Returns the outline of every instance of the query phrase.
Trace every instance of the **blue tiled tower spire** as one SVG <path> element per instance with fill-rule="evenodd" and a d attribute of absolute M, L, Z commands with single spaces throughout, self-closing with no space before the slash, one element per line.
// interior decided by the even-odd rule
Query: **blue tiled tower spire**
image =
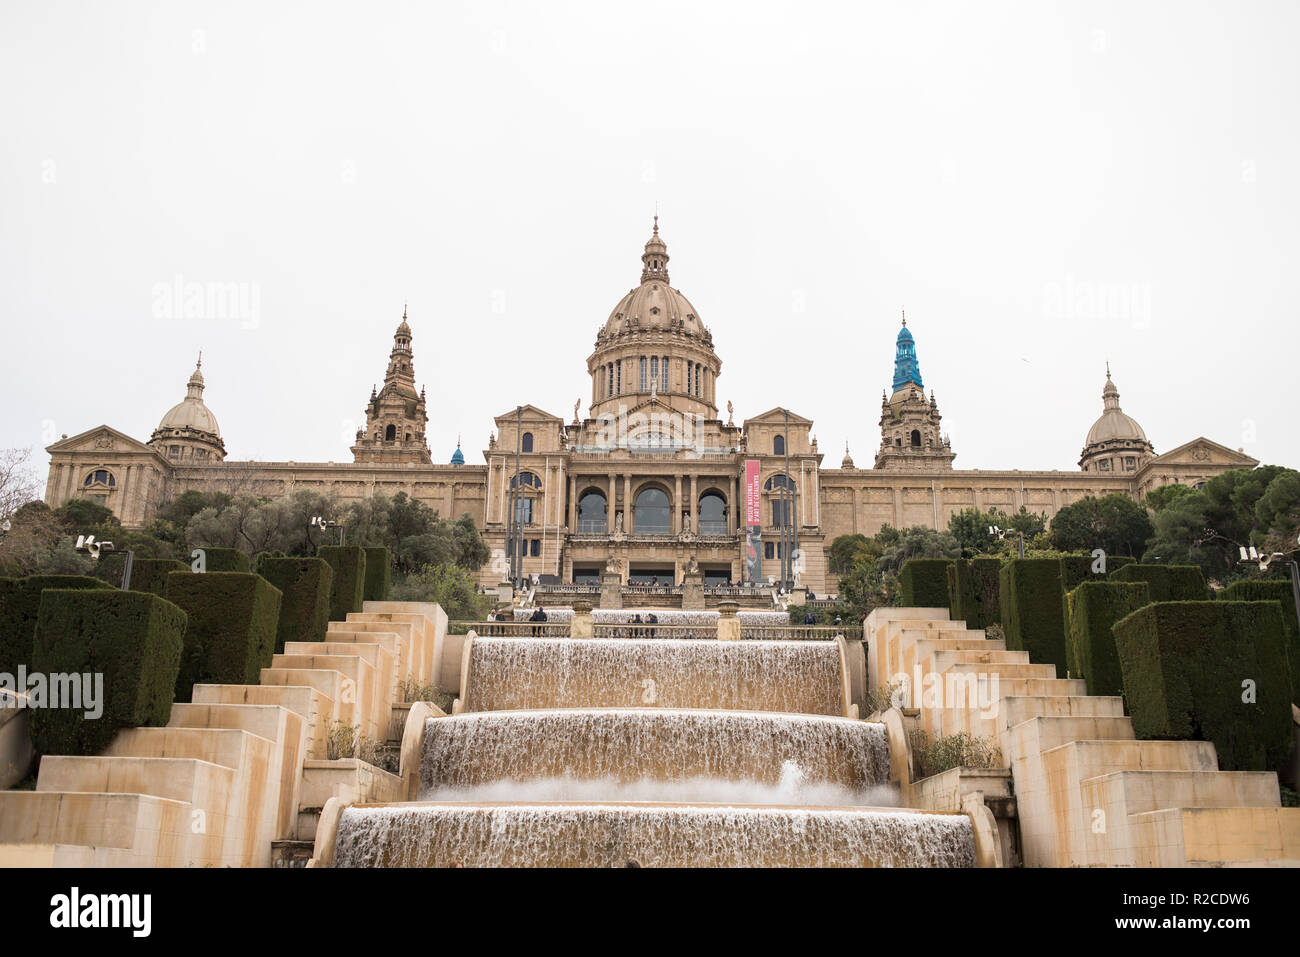
<path fill-rule="evenodd" d="M 923 384 L 916 355 L 913 337 L 906 327 L 905 314 L 902 321 L 903 326 L 897 338 L 893 391 L 897 392 L 910 382 L 923 389 Z"/>

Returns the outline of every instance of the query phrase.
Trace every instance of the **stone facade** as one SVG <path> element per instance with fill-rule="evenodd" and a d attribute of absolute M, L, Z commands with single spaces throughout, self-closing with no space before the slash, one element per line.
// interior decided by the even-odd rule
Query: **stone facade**
<path fill-rule="evenodd" d="M 169 411 L 147 444 L 105 425 L 53 443 L 45 500 L 53 507 L 80 496 L 106 503 L 126 526 L 146 525 L 163 503 L 189 489 L 274 496 L 309 487 L 345 502 L 404 491 L 448 517 L 471 513 L 494 554 L 480 574 L 483 584 L 495 584 L 506 572 L 511 554 L 510 500 L 517 498 L 523 572 L 597 584 L 608 567 L 627 580 L 679 583 L 693 561 L 709 584 L 744 578 L 746 461 L 758 462 L 763 579 L 781 574 L 782 524 L 793 525 L 802 583 L 818 594 L 835 587 L 826 570 L 826 548 L 841 533 L 875 534 L 883 525 L 945 527 L 951 515 L 967 507 L 1054 512 L 1086 496 L 1118 492 L 1139 499 L 1154 487 L 1169 483 L 1198 484 L 1227 469 L 1255 467 L 1257 460 L 1201 437 L 1158 456 L 1137 423 L 1118 409 L 1118 392 L 1107 374 L 1102 416 L 1089 432 L 1078 471 L 958 470 L 933 394 L 926 400 L 912 334 L 905 324 L 899 334 L 892 396 L 882 396 L 881 437 L 873 468 L 856 469 L 846 447 L 841 469 L 824 467 L 810 419 L 779 407 L 736 423 L 729 402 L 725 422 L 718 408 L 716 384 L 722 368 L 710 333 L 686 297 L 669 285 L 667 248 L 656 225 L 642 256 L 641 282 L 622 298 L 598 331 L 587 365 L 592 390 L 586 417 L 577 401 L 571 422 L 529 404 L 498 415 L 481 464 L 467 464 L 459 447 L 450 464 L 432 464 L 425 437 L 425 393 L 416 393 L 411 329 L 404 311 L 381 390 L 372 390 L 350 463 L 228 462 L 215 418 L 203 403 L 203 376 L 196 368 L 183 402 Z"/>

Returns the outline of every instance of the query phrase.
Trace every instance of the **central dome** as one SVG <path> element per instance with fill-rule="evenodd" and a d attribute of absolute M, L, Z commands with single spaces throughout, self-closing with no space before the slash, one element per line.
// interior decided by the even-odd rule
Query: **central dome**
<path fill-rule="evenodd" d="M 1091 446 L 1105 442 L 1118 440 L 1145 443 L 1149 442 L 1144 431 L 1135 419 L 1122 412 L 1118 402 L 1119 392 L 1107 372 L 1107 380 L 1103 389 L 1104 411 L 1092 426 L 1087 435 L 1085 446 Z"/>
<path fill-rule="evenodd" d="M 629 291 L 613 309 L 597 339 L 645 330 L 676 332 L 701 338 L 710 338 L 692 304 L 677 290 L 671 287 L 667 265 L 670 258 L 665 243 L 659 235 L 656 215 L 652 235 L 646 243 L 642 257 L 643 267 L 640 285 Z"/>

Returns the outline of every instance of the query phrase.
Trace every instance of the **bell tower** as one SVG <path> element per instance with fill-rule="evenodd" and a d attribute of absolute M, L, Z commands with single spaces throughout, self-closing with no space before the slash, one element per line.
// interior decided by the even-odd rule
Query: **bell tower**
<path fill-rule="evenodd" d="M 913 338 L 904 318 L 896 342 L 896 357 L 892 396 L 887 397 L 883 392 L 880 422 L 882 440 L 873 468 L 893 470 L 940 471 L 951 470 L 955 455 L 951 450 L 949 439 L 940 430 L 941 417 L 933 394 L 926 400 Z"/>
<path fill-rule="evenodd" d="M 366 427 L 358 430 L 355 444 L 352 448 L 355 462 L 380 464 L 403 463 L 432 464 L 425 434 L 428 419 L 424 392 L 416 393 L 413 365 L 412 335 L 404 306 L 403 318 L 394 335 L 394 342 L 382 390 L 373 390 L 366 408 Z"/>

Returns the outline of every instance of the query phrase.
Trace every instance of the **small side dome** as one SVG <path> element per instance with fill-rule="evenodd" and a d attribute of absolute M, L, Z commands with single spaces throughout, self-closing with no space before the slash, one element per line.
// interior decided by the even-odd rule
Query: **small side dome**
<path fill-rule="evenodd" d="M 450 460 L 450 464 L 457 466 L 461 466 L 465 464 L 465 459 L 459 442 Z"/>
<path fill-rule="evenodd" d="M 855 468 L 855 465 L 851 457 L 848 444 L 846 440 L 845 454 L 842 460 L 841 467 L 843 469 L 850 470 Z"/>

